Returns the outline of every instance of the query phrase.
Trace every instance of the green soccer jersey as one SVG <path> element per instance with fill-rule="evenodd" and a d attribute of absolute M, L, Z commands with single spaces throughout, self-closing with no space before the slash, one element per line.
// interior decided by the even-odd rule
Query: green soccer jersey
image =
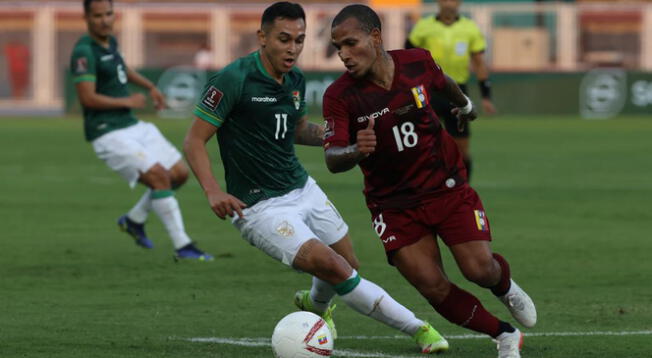
<path fill-rule="evenodd" d="M 227 191 L 250 206 L 261 200 L 283 195 L 304 185 L 308 176 L 295 155 L 294 144 L 295 127 L 298 119 L 306 114 L 305 103 L 305 77 L 296 67 L 284 76 L 282 86 L 272 78 L 263 67 L 258 51 L 234 61 L 210 79 L 194 112 L 196 116 L 218 127 L 217 137 L 225 172 Z"/>
<path fill-rule="evenodd" d="M 97 93 L 111 97 L 128 97 L 127 78 L 126 66 L 118 50 L 117 42 L 114 37 L 110 38 L 108 49 L 102 46 L 87 35 L 83 35 L 77 42 L 72 52 L 70 64 L 70 70 L 72 74 L 74 83 L 85 81 L 95 82 L 95 88 Z M 111 131 L 129 126 L 137 123 L 137 119 L 132 115 L 131 109 L 127 108 L 111 109 L 99 109 L 83 108 L 85 137 L 89 142 Z"/>

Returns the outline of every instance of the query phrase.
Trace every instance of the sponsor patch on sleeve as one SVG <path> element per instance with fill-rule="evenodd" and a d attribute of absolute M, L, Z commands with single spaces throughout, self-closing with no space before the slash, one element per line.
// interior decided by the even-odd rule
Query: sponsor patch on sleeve
<path fill-rule="evenodd" d="M 202 104 L 214 111 L 216 109 L 220 102 L 223 96 L 223 92 L 222 92 L 213 86 L 210 86 L 203 98 L 201 102 L 202 102 Z"/>

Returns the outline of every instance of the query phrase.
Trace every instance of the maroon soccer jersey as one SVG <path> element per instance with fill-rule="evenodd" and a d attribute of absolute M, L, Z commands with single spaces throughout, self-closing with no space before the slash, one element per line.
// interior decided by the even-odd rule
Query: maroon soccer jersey
<path fill-rule="evenodd" d="M 395 63 L 394 79 L 390 90 L 386 90 L 365 79 L 355 79 L 346 72 L 326 90 L 323 103 L 323 114 L 326 121 L 325 149 L 332 147 L 343 147 L 356 143 L 356 132 L 367 127 L 369 118 L 375 118 L 376 151 L 359 163 L 365 178 L 365 194 L 369 208 L 405 208 L 417 206 L 425 198 L 458 188 L 466 183 L 467 177 L 461 154 L 455 142 L 445 131 L 429 103 L 429 99 L 434 92 L 441 91 L 445 85 L 445 78 L 442 71 L 426 50 L 416 49 L 389 51 Z"/>

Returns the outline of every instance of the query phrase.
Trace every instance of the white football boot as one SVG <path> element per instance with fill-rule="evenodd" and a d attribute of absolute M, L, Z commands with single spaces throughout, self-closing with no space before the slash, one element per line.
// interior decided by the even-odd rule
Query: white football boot
<path fill-rule="evenodd" d="M 495 341 L 497 342 L 498 358 L 521 358 L 520 352 L 523 342 L 523 334 L 517 329 L 511 333 L 505 332 L 496 337 Z"/>
<path fill-rule="evenodd" d="M 536 324 L 537 318 L 537 314 L 535 306 L 531 298 L 511 279 L 510 290 L 503 296 L 498 297 L 501 302 L 506 306 L 514 318 L 522 325 L 527 328 L 531 328 Z"/>

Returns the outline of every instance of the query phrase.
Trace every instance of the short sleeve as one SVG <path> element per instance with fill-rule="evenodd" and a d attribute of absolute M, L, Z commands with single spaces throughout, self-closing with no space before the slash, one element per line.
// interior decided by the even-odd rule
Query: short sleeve
<path fill-rule="evenodd" d="M 220 127 L 238 102 L 242 91 L 243 80 L 234 69 L 227 67 L 215 75 L 210 79 L 205 87 L 193 113 L 198 117 L 212 124 L 217 127 Z"/>
<path fill-rule="evenodd" d="M 469 49 L 471 53 L 477 53 L 485 51 L 486 47 L 486 42 L 484 37 L 480 30 L 475 23 L 471 23 L 472 25 L 472 32 L 470 40 L 470 44 Z"/>
<path fill-rule="evenodd" d="M 414 46 L 423 48 L 426 44 L 425 31 L 425 18 L 421 18 L 415 25 L 410 32 L 408 38 L 409 42 Z"/>
<path fill-rule="evenodd" d="M 86 81 L 96 82 L 96 70 L 95 59 L 90 46 L 84 45 L 82 46 L 77 46 L 73 51 L 70 63 L 70 69 L 74 83 Z"/>
<path fill-rule="evenodd" d="M 345 102 L 340 98 L 333 95 L 332 91 L 327 90 L 323 99 L 323 116 L 325 120 L 324 149 L 327 149 L 331 147 L 344 147 L 349 145 L 349 118 Z"/>

